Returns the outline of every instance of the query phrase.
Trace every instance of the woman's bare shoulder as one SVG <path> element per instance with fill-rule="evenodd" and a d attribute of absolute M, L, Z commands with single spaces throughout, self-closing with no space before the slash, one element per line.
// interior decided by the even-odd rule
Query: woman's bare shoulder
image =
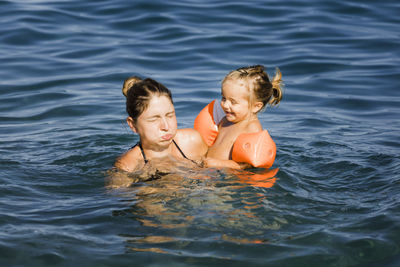
<path fill-rule="evenodd" d="M 140 161 L 142 157 L 141 154 L 140 148 L 136 145 L 135 147 L 126 152 L 117 159 L 114 165 L 116 168 L 129 172 L 136 170 L 139 166 Z"/>

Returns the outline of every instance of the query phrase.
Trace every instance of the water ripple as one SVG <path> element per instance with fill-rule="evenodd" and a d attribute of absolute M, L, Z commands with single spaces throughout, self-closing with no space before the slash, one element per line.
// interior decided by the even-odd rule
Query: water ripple
<path fill-rule="evenodd" d="M 18 1 L 0 1 L 0 63 L 0 166 L 1 170 L 0 187 L 0 252 L 3 264 L 9 266 L 79 265 L 127 265 L 134 261 L 140 264 L 206 265 L 240 264 L 306 266 L 398 265 L 400 252 L 399 203 L 400 165 L 398 132 L 399 94 L 400 39 L 398 33 L 400 3 L 393 1 L 377 2 L 373 1 L 317 2 L 312 5 L 303 1 L 247 1 L 182 1 L 178 2 L 146 1 Z M 221 80 L 232 69 L 253 64 L 264 64 L 272 76 L 276 66 L 281 69 L 285 84 L 283 101 L 278 108 L 269 108 L 258 117 L 276 142 L 278 151 L 274 167 L 280 168 L 274 178 L 268 180 L 269 187 L 261 187 L 238 175 L 225 170 L 196 171 L 184 169 L 163 179 L 139 183 L 129 188 L 114 190 L 104 188 L 108 171 L 116 158 L 138 140 L 125 123 L 124 98 L 121 93 L 122 80 L 132 75 L 155 78 L 172 89 L 179 127 L 192 127 L 195 116 L 211 100 L 220 97 Z"/>

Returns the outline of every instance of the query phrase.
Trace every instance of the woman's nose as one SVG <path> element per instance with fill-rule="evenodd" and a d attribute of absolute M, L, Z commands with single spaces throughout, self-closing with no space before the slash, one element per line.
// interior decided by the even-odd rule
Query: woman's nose
<path fill-rule="evenodd" d="M 168 130 L 169 128 L 168 120 L 166 118 L 162 118 L 161 121 L 160 129 L 161 128 L 163 130 Z"/>

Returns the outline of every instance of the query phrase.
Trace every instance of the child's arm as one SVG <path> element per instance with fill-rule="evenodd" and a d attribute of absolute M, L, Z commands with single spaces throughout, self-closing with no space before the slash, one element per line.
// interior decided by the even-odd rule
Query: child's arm
<path fill-rule="evenodd" d="M 208 147 L 201 136 L 199 132 L 194 129 L 190 128 L 187 128 L 183 129 L 179 129 L 175 138 L 179 145 L 182 149 L 186 156 L 193 160 L 199 159 L 202 157 L 204 157 L 208 150 Z"/>
<path fill-rule="evenodd" d="M 211 158 L 205 158 L 203 162 L 204 162 L 204 167 L 211 167 L 222 168 L 227 167 L 225 168 L 240 169 L 244 169 L 253 167 L 250 164 L 246 163 L 239 163 L 232 160 L 226 160 Z"/>

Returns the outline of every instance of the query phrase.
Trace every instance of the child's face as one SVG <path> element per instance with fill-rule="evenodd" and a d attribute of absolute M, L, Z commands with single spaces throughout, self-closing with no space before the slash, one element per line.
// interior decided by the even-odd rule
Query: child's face
<path fill-rule="evenodd" d="M 241 80 L 228 79 L 222 84 L 222 88 L 221 93 L 222 94 L 221 105 L 226 115 L 226 119 L 230 122 L 235 123 L 242 121 L 250 117 L 252 114 L 250 110 L 249 97 L 249 93 L 245 82 Z"/>
<path fill-rule="evenodd" d="M 132 130 L 139 134 L 142 145 L 149 148 L 166 147 L 171 143 L 177 132 L 177 122 L 174 107 L 169 98 L 165 96 L 155 96 L 152 97 L 146 110 L 137 118 L 136 123 L 128 124 L 131 126 Z"/>

